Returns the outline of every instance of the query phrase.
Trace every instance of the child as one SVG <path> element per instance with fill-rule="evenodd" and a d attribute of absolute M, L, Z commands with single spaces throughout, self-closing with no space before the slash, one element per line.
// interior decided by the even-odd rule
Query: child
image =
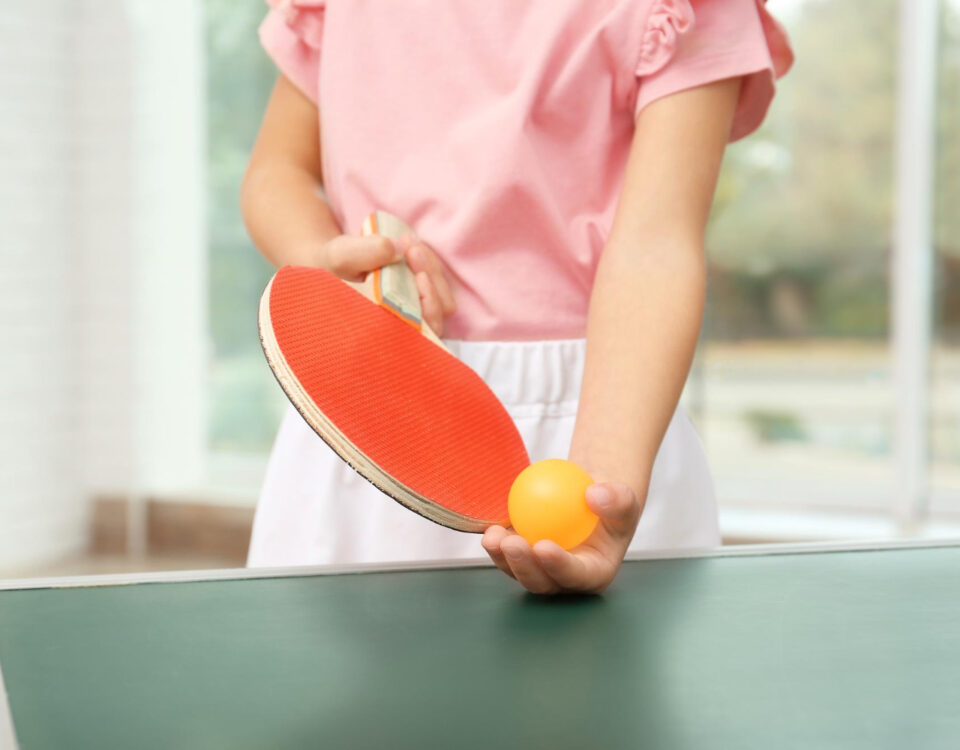
<path fill-rule="evenodd" d="M 720 543 L 712 481 L 698 436 L 678 401 L 698 337 L 705 294 L 704 230 L 725 144 L 758 128 L 774 92 L 774 82 L 793 62 L 787 38 L 759 0 L 408 0 L 398 4 L 353 0 L 270 0 L 272 7 L 260 28 L 261 42 L 280 70 L 241 190 L 245 222 L 256 245 L 272 263 L 321 266 L 350 281 L 402 256 L 416 274 L 425 317 L 457 356 L 483 376 L 515 420 L 532 460 L 566 456 L 595 477 L 587 501 L 603 520 L 587 543 L 567 553 L 549 541 L 531 546 L 510 530 L 492 527 L 481 543 L 495 564 L 533 592 L 601 591 L 612 581 L 627 549 L 711 547 Z M 291 407 L 280 428 L 258 505 L 248 565 L 263 566 L 473 557 L 481 553 L 478 537 L 442 528 L 401 507 L 357 475 L 326 446 Z M 418 242 L 358 236 L 364 216 L 377 208 L 395 214 L 416 230 Z"/>

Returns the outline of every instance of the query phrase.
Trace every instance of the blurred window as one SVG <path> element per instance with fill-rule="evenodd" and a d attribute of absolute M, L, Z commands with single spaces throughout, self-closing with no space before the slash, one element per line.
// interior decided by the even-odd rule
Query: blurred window
<path fill-rule="evenodd" d="M 273 270 L 253 246 L 245 231 L 239 207 L 239 186 L 277 70 L 258 45 L 256 29 L 268 9 L 263 0 L 204 0 L 206 24 L 208 113 L 209 285 L 209 328 L 211 340 L 209 445 L 213 452 L 265 454 L 272 443 L 285 400 L 264 362 L 257 334 L 256 313 L 259 297 Z"/>
<path fill-rule="evenodd" d="M 798 61 L 779 85 L 777 98 L 761 131 L 728 149 L 708 232 L 709 290 L 703 338 L 684 399 L 705 441 L 722 505 L 885 512 L 894 510 L 896 394 L 890 345 L 891 291 L 889 272 L 895 210 L 895 171 L 900 4 L 895 0 L 771 0 L 770 7 L 789 30 Z M 267 8 L 261 0 L 202 0 L 206 21 L 208 125 L 210 402 L 209 443 L 213 456 L 265 457 L 286 403 L 263 361 L 256 332 L 256 302 L 272 271 L 246 236 L 239 210 L 238 187 L 276 71 L 257 43 L 256 29 Z M 931 471 L 935 508 L 960 510 L 960 206 L 960 0 L 941 0 L 938 54 L 937 165 L 935 195 L 935 349 L 932 362 Z"/>
<path fill-rule="evenodd" d="M 898 7 L 894 0 L 859 3 L 848 0 L 798 0 L 770 4 L 787 27 L 796 52 L 796 66 L 779 84 L 777 98 L 761 131 L 728 149 L 708 233 L 708 301 L 702 345 L 686 396 L 706 445 L 722 502 L 863 508 L 889 503 L 893 469 L 891 432 L 893 399 L 888 338 L 889 300 L 888 268 L 892 233 L 896 107 Z"/>

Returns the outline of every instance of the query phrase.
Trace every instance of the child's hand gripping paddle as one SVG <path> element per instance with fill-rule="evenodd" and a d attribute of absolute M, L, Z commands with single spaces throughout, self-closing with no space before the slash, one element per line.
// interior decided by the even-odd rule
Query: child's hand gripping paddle
<path fill-rule="evenodd" d="M 265 289 L 259 307 L 260 338 L 269 364 L 289 399 L 314 430 L 355 470 L 392 498 L 426 518 L 453 529 L 478 532 L 493 524 L 508 525 L 507 499 L 512 482 L 530 462 L 522 441 L 510 416 L 483 380 L 471 369 L 450 353 L 422 319 L 415 278 L 404 260 L 371 272 L 361 284 L 351 284 L 322 269 L 290 266 L 279 269 Z M 396 239 L 412 232 L 402 221 L 384 212 L 374 212 L 364 223 L 363 234 L 379 234 Z"/>

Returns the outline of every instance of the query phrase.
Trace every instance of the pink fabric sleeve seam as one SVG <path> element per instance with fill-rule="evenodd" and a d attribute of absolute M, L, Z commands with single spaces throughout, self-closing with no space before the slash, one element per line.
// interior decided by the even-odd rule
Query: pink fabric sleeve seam
<path fill-rule="evenodd" d="M 685 68 L 685 72 L 706 72 L 706 77 L 686 80 L 674 89 L 667 85 L 661 88 L 656 86 L 657 80 L 648 81 L 652 88 L 650 95 L 645 96 L 644 77 L 639 77 L 640 85 L 634 109 L 634 121 L 638 117 L 642 109 L 658 99 L 705 85 L 730 78 L 750 76 L 766 71 L 773 77 L 772 65 L 769 59 L 762 61 L 745 61 L 742 54 L 734 53 L 704 55 L 697 59 L 696 65 Z"/>

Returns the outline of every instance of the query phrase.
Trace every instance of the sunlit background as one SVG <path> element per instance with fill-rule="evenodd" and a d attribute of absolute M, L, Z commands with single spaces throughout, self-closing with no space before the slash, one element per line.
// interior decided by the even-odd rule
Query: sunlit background
<path fill-rule="evenodd" d="M 0 389 L 0 576 L 242 565 L 257 492 L 284 400 L 264 362 L 256 332 L 256 302 L 272 270 L 247 239 L 238 209 L 238 185 L 275 72 L 255 36 L 266 7 L 259 0 L 42 0 L 0 5 Z M 708 235 L 709 297 L 703 338 L 684 399 L 701 433 L 717 481 L 725 543 L 960 534 L 960 47 L 960 0 L 770 0 L 769 7 L 788 27 L 798 59 L 760 132 L 729 148 Z"/>

